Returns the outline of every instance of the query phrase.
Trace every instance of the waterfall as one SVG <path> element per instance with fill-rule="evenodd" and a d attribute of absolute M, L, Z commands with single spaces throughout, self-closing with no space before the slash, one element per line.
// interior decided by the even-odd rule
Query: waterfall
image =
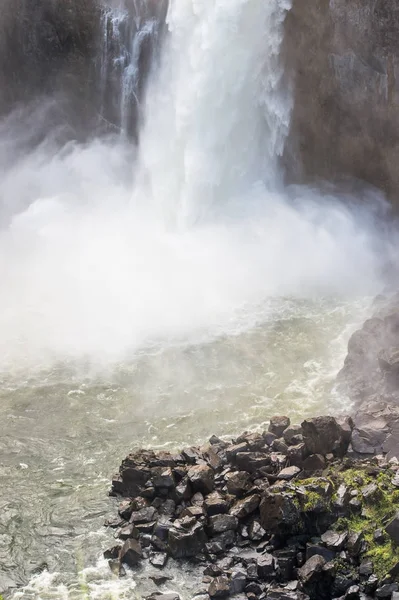
<path fill-rule="evenodd" d="M 198 221 L 216 204 L 220 205 L 248 191 L 250 187 L 261 182 L 269 188 L 275 186 L 279 179 L 278 161 L 282 151 L 289 124 L 291 97 L 283 85 L 283 70 L 279 60 L 284 18 L 290 6 L 290 0 L 270 0 L 263 2 L 248 0 L 171 0 L 167 17 L 168 36 L 165 43 L 161 67 L 151 80 L 145 106 L 145 124 L 141 134 L 139 185 L 147 184 L 146 196 L 151 198 L 155 212 L 184 226 Z"/>
<path fill-rule="evenodd" d="M 145 81 L 158 50 L 165 16 L 166 2 L 162 0 L 154 4 L 148 0 L 127 0 L 124 2 L 105 6 L 101 13 L 101 26 L 102 36 L 98 70 L 98 78 L 100 101 L 99 109 L 101 121 L 111 125 L 111 129 L 118 131 L 125 136 L 136 137 L 141 115 L 141 99 L 143 95 Z"/>

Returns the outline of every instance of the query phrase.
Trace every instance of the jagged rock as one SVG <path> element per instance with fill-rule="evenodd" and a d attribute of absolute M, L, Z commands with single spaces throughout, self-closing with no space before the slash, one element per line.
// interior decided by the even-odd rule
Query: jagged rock
<path fill-rule="evenodd" d="M 304 459 L 306 455 L 306 448 L 305 443 L 302 443 L 289 447 L 287 453 L 287 457 L 291 465 L 296 465 L 294 466 L 302 467 Z"/>
<path fill-rule="evenodd" d="M 300 467 L 295 466 L 291 466 L 281 470 L 279 474 L 278 475 L 278 479 L 283 480 L 290 480 L 297 476 L 301 471 Z"/>
<path fill-rule="evenodd" d="M 363 534 L 360 532 L 354 532 L 349 532 L 346 544 L 346 547 L 349 553 L 353 557 L 357 557 L 360 553 L 362 549 L 364 538 Z"/>
<path fill-rule="evenodd" d="M 237 517 L 231 515 L 225 514 L 221 514 L 219 515 L 215 515 L 209 518 L 209 529 L 212 535 L 216 535 L 230 530 L 235 531 L 238 527 L 238 521 Z"/>
<path fill-rule="evenodd" d="M 168 545 L 171 555 L 175 558 L 186 558 L 195 556 L 204 550 L 207 538 L 202 525 L 197 522 L 186 528 L 178 520 L 168 531 Z"/>
<path fill-rule="evenodd" d="M 283 438 L 278 438 L 273 442 L 273 446 L 272 447 L 275 452 L 278 452 L 286 456 L 288 454 L 289 448 L 289 447 Z"/>
<path fill-rule="evenodd" d="M 369 576 L 373 574 L 373 564 L 371 560 L 367 559 L 366 559 L 361 562 L 361 563 L 359 567 L 359 574 L 365 576 Z"/>
<path fill-rule="evenodd" d="M 116 545 L 111 548 L 106 550 L 103 554 L 104 558 L 106 559 L 110 559 L 110 560 L 119 558 L 122 546 L 118 545 Z"/>
<path fill-rule="evenodd" d="M 326 417 L 318 417 L 310 419 L 306 419 L 302 424 L 304 440 L 307 450 L 311 454 L 320 454 L 324 456 L 330 452 L 337 456 L 343 456 L 347 450 L 350 440 L 346 433 L 334 417 L 324 416 Z"/>
<path fill-rule="evenodd" d="M 377 485 L 373 483 L 371 483 L 361 489 L 361 492 L 364 499 L 369 502 L 373 502 L 377 501 L 380 496 L 381 498 L 381 491 Z"/>
<path fill-rule="evenodd" d="M 399 511 L 394 518 L 387 526 L 385 530 L 386 532 L 395 543 L 395 544 L 399 544 Z"/>
<path fill-rule="evenodd" d="M 236 455 L 241 452 L 245 452 L 250 450 L 249 449 L 247 442 L 243 442 L 239 444 L 233 444 L 227 447 L 226 450 L 226 455 L 227 459 L 231 462 L 235 460 Z"/>
<path fill-rule="evenodd" d="M 212 468 L 208 466 L 204 465 L 197 465 L 190 468 L 187 474 L 188 478 L 190 481 L 194 492 L 200 492 L 205 495 L 211 493 L 214 489 L 214 472 Z"/>
<path fill-rule="evenodd" d="M 326 461 L 324 457 L 320 454 L 312 454 L 305 459 L 302 464 L 302 470 L 312 472 L 322 471 L 326 466 Z"/>
<path fill-rule="evenodd" d="M 234 595 L 235 594 L 240 594 L 245 590 L 247 581 L 247 577 L 246 572 L 242 569 L 233 569 L 231 573 L 230 580 L 230 593 Z"/>
<path fill-rule="evenodd" d="M 171 489 L 175 487 L 175 480 L 173 472 L 170 467 L 156 467 L 151 469 L 151 473 L 152 475 L 151 479 L 153 484 L 156 489 Z"/>
<path fill-rule="evenodd" d="M 133 511 L 133 507 L 132 502 L 129 498 L 128 500 L 123 500 L 119 505 L 118 510 L 118 514 L 124 519 L 128 521 Z"/>
<path fill-rule="evenodd" d="M 230 592 L 230 584 L 229 580 L 227 576 L 222 575 L 213 579 L 209 586 L 208 593 L 211 598 L 220 598 L 227 597 Z"/>
<path fill-rule="evenodd" d="M 275 574 L 276 567 L 276 563 L 275 559 L 272 554 L 266 553 L 258 557 L 257 561 L 257 570 L 258 576 L 262 579 L 267 579 L 271 577 L 271 576 Z"/>
<path fill-rule="evenodd" d="M 322 535 L 321 538 L 322 541 L 329 550 L 340 551 L 344 546 L 348 538 L 348 533 L 346 532 L 340 533 L 335 531 L 329 530 Z"/>
<path fill-rule="evenodd" d="M 290 446 L 291 445 L 295 445 L 303 441 L 302 429 L 301 425 L 291 425 L 285 429 L 283 433 L 283 438 L 286 444 Z"/>
<path fill-rule="evenodd" d="M 265 537 L 266 533 L 264 529 L 257 520 L 254 520 L 250 525 L 248 529 L 248 535 L 250 540 L 253 541 L 260 541 Z"/>
<path fill-rule="evenodd" d="M 120 559 L 121 563 L 125 564 L 130 567 L 134 567 L 140 562 L 143 557 L 143 554 L 140 542 L 134 539 L 128 539 L 123 545 L 120 552 Z"/>
<path fill-rule="evenodd" d="M 312 557 L 316 555 L 322 556 L 327 563 L 335 559 L 335 552 L 326 548 L 326 547 L 315 544 L 307 544 L 306 551 L 306 560 L 308 560 Z"/>
<path fill-rule="evenodd" d="M 311 583 L 316 579 L 318 579 L 322 576 L 323 568 L 326 563 L 325 559 L 319 555 L 315 555 L 308 559 L 302 568 L 298 569 L 298 575 L 303 584 Z"/>
<path fill-rule="evenodd" d="M 129 523 L 134 523 L 135 525 L 139 524 L 152 522 L 156 520 L 157 512 L 154 507 L 147 507 L 137 511 L 132 512 Z"/>
<path fill-rule="evenodd" d="M 290 419 L 285 416 L 274 416 L 270 421 L 268 431 L 274 434 L 278 439 L 282 436 L 285 429 L 290 426 Z"/>
<path fill-rule="evenodd" d="M 346 591 L 345 596 L 345 600 L 359 600 L 360 596 L 360 587 L 357 585 L 353 585 Z"/>
<path fill-rule="evenodd" d="M 162 568 L 166 565 L 168 558 L 168 554 L 164 553 L 157 552 L 150 555 L 150 559 L 149 559 L 152 565 L 158 568 Z"/>
<path fill-rule="evenodd" d="M 220 492 L 215 491 L 207 496 L 204 503 L 206 511 L 209 517 L 218 514 L 226 513 L 229 508 L 229 504 Z"/>
<path fill-rule="evenodd" d="M 393 593 L 398 591 L 399 587 L 397 583 L 392 583 L 390 584 L 386 584 L 377 589 L 375 593 L 376 598 L 380 599 L 391 598 Z"/>
<path fill-rule="evenodd" d="M 225 479 L 227 488 L 229 493 L 233 495 L 238 496 L 242 495 L 249 490 L 251 486 L 251 482 L 249 474 L 245 471 L 237 471 L 226 474 Z"/>
<path fill-rule="evenodd" d="M 292 497 L 283 492 L 279 493 L 273 493 L 266 491 L 260 505 L 260 522 L 263 528 L 268 532 L 275 532 L 281 529 L 290 529 L 295 525 L 297 526 L 300 522 L 300 518 L 299 511 Z"/>
<path fill-rule="evenodd" d="M 118 534 L 119 539 L 124 540 L 126 540 L 130 538 L 138 539 L 140 535 L 140 533 L 133 523 L 129 524 L 125 524 L 120 530 Z"/>
<path fill-rule="evenodd" d="M 254 473 L 260 469 L 270 464 L 270 456 L 268 453 L 256 452 L 238 452 L 235 458 L 236 463 L 239 469 L 246 471 L 250 473 Z"/>
<path fill-rule="evenodd" d="M 237 501 L 232 507 L 229 512 L 230 514 L 237 518 L 242 519 L 246 517 L 250 514 L 254 512 L 258 507 L 260 502 L 260 495 L 255 494 Z"/>

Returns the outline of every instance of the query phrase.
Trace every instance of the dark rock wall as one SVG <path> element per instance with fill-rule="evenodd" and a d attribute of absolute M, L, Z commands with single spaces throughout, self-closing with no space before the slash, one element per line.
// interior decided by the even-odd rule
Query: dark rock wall
<path fill-rule="evenodd" d="M 0 21 L 0 114 L 5 114 L 20 104 L 27 104 L 41 97 L 59 94 L 66 89 L 67 95 L 63 94 L 60 111 L 68 111 L 63 118 L 70 119 L 77 130 L 84 126 L 88 129 L 93 115 L 92 106 L 95 100 L 95 58 L 98 53 L 99 43 L 100 6 L 94 0 L 3 0 Z M 68 107 L 73 106 L 73 110 L 67 110 L 65 103 L 66 96 Z"/>
<path fill-rule="evenodd" d="M 311 0 L 293 0 L 293 7 L 287 17 L 283 54 L 285 63 L 294 81 L 294 107 L 290 131 L 285 154 L 285 162 L 291 179 L 312 180 L 319 179 L 338 180 L 346 176 L 358 178 L 382 189 L 394 200 L 399 182 L 399 52 L 399 3 L 375 0 Z"/>

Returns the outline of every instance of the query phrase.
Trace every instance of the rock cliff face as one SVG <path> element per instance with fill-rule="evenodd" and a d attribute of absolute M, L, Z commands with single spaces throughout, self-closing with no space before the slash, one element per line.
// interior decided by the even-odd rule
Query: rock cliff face
<path fill-rule="evenodd" d="M 338 180 L 346 176 L 358 178 L 384 190 L 394 199 L 399 182 L 399 74 L 399 7 L 397 3 L 372 0 L 315 0 L 308 2 L 293 0 L 293 7 L 287 17 L 284 51 L 284 60 L 294 82 L 294 107 L 285 158 L 291 178 L 309 180 L 319 179 Z"/>

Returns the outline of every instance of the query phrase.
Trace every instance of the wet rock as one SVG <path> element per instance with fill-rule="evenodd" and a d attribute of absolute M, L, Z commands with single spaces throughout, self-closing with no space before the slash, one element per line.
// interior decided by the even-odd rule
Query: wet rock
<path fill-rule="evenodd" d="M 103 555 L 105 559 L 110 559 L 110 560 L 119 558 L 122 546 L 118 545 L 116 545 L 106 550 Z"/>
<path fill-rule="evenodd" d="M 267 579 L 275 574 L 276 567 L 276 563 L 275 559 L 272 554 L 266 553 L 262 555 L 257 559 L 257 570 L 258 576 L 262 579 Z"/>
<path fill-rule="evenodd" d="M 393 593 L 398 591 L 399 587 L 397 583 L 393 583 L 389 584 L 386 584 L 378 588 L 377 589 L 375 593 L 376 598 L 380 599 L 391 598 Z"/>
<path fill-rule="evenodd" d="M 186 558 L 196 556 L 204 550 L 207 538 L 202 525 L 196 522 L 186 528 L 178 521 L 169 529 L 168 536 L 168 545 L 171 555 L 175 558 Z"/>
<path fill-rule="evenodd" d="M 307 544 L 306 551 L 306 560 L 309 560 L 312 556 L 318 555 L 323 557 L 327 563 L 335 559 L 336 554 L 335 552 L 317 544 Z"/>
<path fill-rule="evenodd" d="M 302 464 L 302 469 L 306 471 L 313 472 L 322 471 L 326 466 L 326 461 L 324 457 L 320 454 L 312 454 L 305 459 Z"/>
<path fill-rule="evenodd" d="M 229 580 L 227 576 L 222 575 L 222 576 L 217 577 L 213 580 L 209 586 L 208 593 L 211 598 L 220 598 L 227 597 L 230 593 L 230 584 Z"/>
<path fill-rule="evenodd" d="M 134 567 L 140 562 L 143 557 L 143 554 L 140 542 L 134 539 L 128 539 L 123 545 L 121 549 L 120 555 L 120 559 L 121 563 L 125 564 L 130 567 Z"/>
<path fill-rule="evenodd" d="M 254 473 L 260 469 L 270 464 L 270 455 L 266 453 L 258 452 L 241 452 L 237 454 L 235 459 L 238 467 L 240 469 L 250 473 Z"/>
<path fill-rule="evenodd" d="M 275 452 L 278 452 L 284 455 L 287 455 L 289 450 L 289 446 L 288 445 L 283 438 L 278 438 L 273 442 L 273 446 L 272 447 Z"/>
<path fill-rule="evenodd" d="M 209 518 L 209 529 L 212 535 L 223 533 L 230 530 L 235 531 L 238 527 L 238 521 L 237 517 L 231 515 L 225 514 L 216 515 Z"/>
<path fill-rule="evenodd" d="M 306 455 L 306 447 L 304 443 L 302 443 L 289 447 L 287 453 L 287 457 L 291 465 L 296 465 L 294 466 L 302 467 L 304 459 Z"/>
<path fill-rule="evenodd" d="M 290 480 L 296 477 L 301 471 L 302 470 L 298 467 L 297 466 L 293 466 L 282 469 L 278 475 L 278 479 L 283 480 Z"/>
<path fill-rule="evenodd" d="M 387 526 L 385 530 L 386 532 L 395 543 L 395 544 L 399 544 L 399 511 L 394 518 Z"/>
<path fill-rule="evenodd" d="M 361 562 L 361 563 L 359 567 L 359 574 L 363 576 L 368 576 L 372 575 L 373 571 L 373 564 L 371 560 L 366 559 Z"/>
<path fill-rule="evenodd" d="M 345 596 L 345 600 L 359 600 L 360 598 L 360 587 L 357 585 L 353 585 L 346 591 Z"/>
<path fill-rule="evenodd" d="M 248 532 L 249 539 L 252 541 L 260 541 L 265 537 L 266 533 L 266 532 L 262 526 L 260 525 L 259 521 L 255 520 L 249 525 Z"/>
<path fill-rule="evenodd" d="M 278 438 L 282 437 L 283 433 L 290 425 L 290 419 L 285 416 L 276 416 L 271 419 L 269 426 L 268 431 L 274 434 Z"/>
<path fill-rule="evenodd" d="M 298 575 L 303 584 L 307 584 L 311 583 L 315 580 L 320 578 L 322 574 L 324 565 L 326 564 L 326 560 L 322 556 L 318 555 L 314 555 L 308 560 L 306 562 L 302 568 L 298 569 Z"/>
<path fill-rule="evenodd" d="M 252 513 L 258 508 L 260 501 L 260 495 L 255 494 L 237 501 L 232 507 L 229 511 L 231 515 L 240 519 L 245 518 Z"/>
<path fill-rule="evenodd" d="M 173 489 L 175 486 L 175 478 L 172 469 L 169 467 L 157 467 L 151 469 L 152 479 L 153 484 L 156 489 Z"/>
<path fill-rule="evenodd" d="M 189 480 L 190 480 L 192 487 L 195 492 L 200 492 L 205 495 L 211 493 L 214 489 L 214 472 L 212 468 L 208 466 L 202 465 L 197 465 L 190 468 L 187 474 Z"/>
<path fill-rule="evenodd" d="M 249 449 L 248 445 L 245 441 L 239 444 L 233 444 L 229 446 L 227 446 L 226 451 L 226 456 L 228 461 L 230 462 L 234 462 L 237 454 L 245 452 L 250 450 Z"/>
<path fill-rule="evenodd" d="M 274 493 L 266 491 L 260 505 L 260 522 L 263 528 L 268 532 L 276 532 L 280 530 L 286 529 L 290 530 L 294 525 L 297 526 L 300 524 L 300 518 L 299 511 L 292 497 L 285 493 Z"/>
<path fill-rule="evenodd" d="M 349 532 L 346 544 L 346 547 L 350 556 L 355 557 L 359 555 L 362 549 L 364 538 L 363 534 L 360 532 Z"/>
<path fill-rule="evenodd" d="M 229 508 L 229 504 L 223 496 L 219 492 L 215 491 L 207 496 L 205 499 L 205 508 L 208 516 L 212 516 L 218 514 L 222 514 L 227 512 Z"/>
<path fill-rule="evenodd" d="M 343 456 L 348 448 L 349 440 L 346 433 L 334 417 L 324 416 L 305 420 L 302 425 L 304 440 L 307 450 L 311 454 L 320 454 L 324 456 L 330 452 L 337 456 Z"/>
<path fill-rule="evenodd" d="M 370 484 L 362 488 L 361 491 L 363 498 L 368 502 L 375 502 L 382 496 L 381 491 L 377 485 L 373 483 Z"/>
<path fill-rule="evenodd" d="M 147 523 L 155 521 L 157 516 L 157 510 L 153 507 L 148 507 L 132 513 L 129 522 L 135 524 L 135 525 L 140 524 Z"/>
<path fill-rule="evenodd" d="M 266 445 L 270 447 L 274 444 L 273 443 L 277 438 L 277 437 L 274 433 L 270 432 L 264 432 L 263 435 L 264 440 Z"/>
<path fill-rule="evenodd" d="M 133 509 L 132 501 L 130 499 L 122 501 L 119 505 L 118 510 L 118 514 L 125 520 L 129 520 L 130 517 L 132 513 Z"/>
<path fill-rule="evenodd" d="M 126 540 L 130 538 L 138 539 L 140 535 L 140 533 L 133 523 L 129 524 L 127 524 L 123 527 L 120 530 L 118 534 L 119 539 L 124 540 Z"/>
<path fill-rule="evenodd" d="M 302 429 L 301 425 L 291 425 L 285 429 L 283 433 L 283 438 L 285 442 L 288 446 L 297 444 L 303 442 Z"/>
<path fill-rule="evenodd" d="M 229 493 L 236 496 L 241 496 L 250 489 L 251 485 L 251 480 L 249 474 L 245 471 L 237 471 L 226 474 L 225 479 L 227 488 Z"/>
<path fill-rule="evenodd" d="M 150 559 L 149 559 L 152 565 L 158 568 L 163 568 L 166 564 L 168 559 L 168 555 L 165 553 L 161 553 L 157 552 L 159 553 L 154 553 L 150 555 Z"/>
<path fill-rule="evenodd" d="M 247 581 L 246 571 L 242 569 L 235 569 L 231 572 L 230 581 L 230 593 L 234 595 L 234 594 L 238 594 L 242 593 L 245 589 Z"/>
<path fill-rule="evenodd" d="M 330 530 L 321 535 L 321 540 L 329 550 L 338 551 L 342 550 L 348 538 L 348 533 L 346 532 L 341 533 L 334 531 Z"/>

